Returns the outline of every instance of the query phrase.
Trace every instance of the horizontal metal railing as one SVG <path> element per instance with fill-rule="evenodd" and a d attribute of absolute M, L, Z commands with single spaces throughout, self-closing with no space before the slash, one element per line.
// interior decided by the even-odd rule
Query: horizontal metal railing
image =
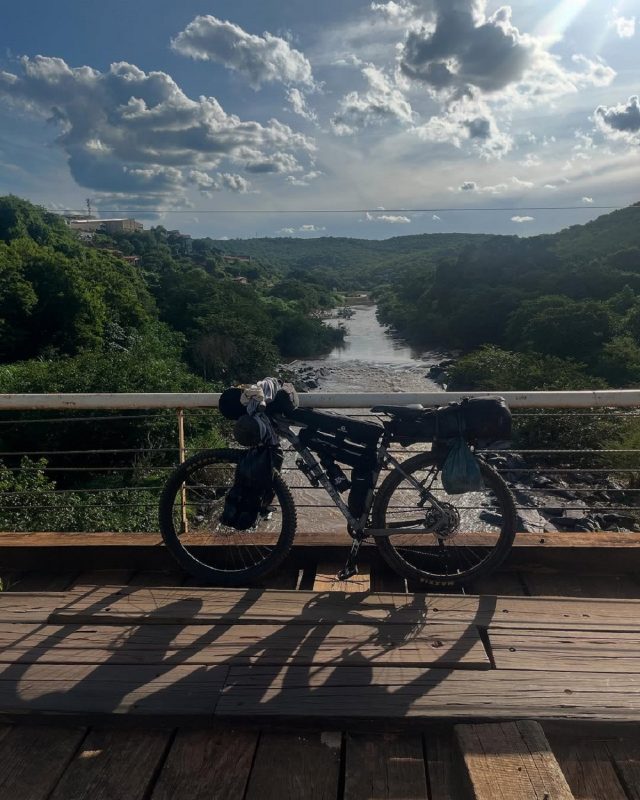
<path fill-rule="evenodd" d="M 190 425 L 212 423 L 220 394 L 209 393 L 25 394 L 0 395 L 0 464 L 5 474 L 24 477 L 18 489 L 6 482 L 0 490 L 0 528 L 26 531 L 29 518 L 37 518 L 44 531 L 49 512 L 64 516 L 65 503 L 76 504 L 69 512 L 74 521 L 68 529 L 105 530 L 101 515 L 105 509 L 118 514 L 119 523 L 108 527 L 114 530 L 157 530 L 156 505 L 164 479 L 177 463 L 204 445 L 190 433 Z M 524 517 L 530 511 L 548 518 L 570 514 L 631 516 L 640 520 L 640 506 L 633 500 L 640 492 L 640 449 L 613 447 L 604 442 L 602 448 L 576 447 L 547 442 L 546 446 L 523 446 L 487 453 L 509 462 L 496 465 L 515 489 L 518 509 Z M 302 407 L 340 409 L 358 418 L 377 416 L 369 410 L 376 405 L 409 405 L 418 403 L 430 408 L 469 396 L 503 396 L 514 412 L 514 430 L 534 417 L 584 419 L 585 424 L 604 417 L 625 423 L 640 416 L 640 390 L 609 390 L 605 391 L 551 392 L 312 393 L 299 395 Z M 95 433 L 114 424 L 152 425 L 163 421 L 162 435 L 132 448 L 114 438 L 96 443 Z M 308 485 L 290 460 L 283 467 L 300 509 L 332 509 L 321 490 Z M 74 448 L 61 431 L 60 424 L 70 425 L 63 431 L 90 430 L 85 440 L 76 436 Z M 29 446 L 20 444 L 20 427 L 36 425 L 41 441 L 32 431 Z M 28 478 L 44 474 L 48 483 L 34 488 Z M 394 446 L 394 452 L 410 455 L 412 450 Z M 12 430 L 11 447 L 6 447 L 7 432 Z M 67 529 L 51 522 L 55 530 Z"/>
<path fill-rule="evenodd" d="M 425 406 L 437 406 L 467 397 L 485 397 L 500 394 L 512 409 L 528 408 L 557 409 L 584 408 L 640 408 L 640 390 L 590 390 L 584 391 L 505 392 L 423 392 L 401 393 L 312 393 L 299 395 L 301 407 L 365 409 L 378 405 L 402 405 L 421 404 Z M 79 393 L 75 394 L 0 394 L 0 411 L 53 410 L 59 411 L 217 408 L 220 393 Z"/>

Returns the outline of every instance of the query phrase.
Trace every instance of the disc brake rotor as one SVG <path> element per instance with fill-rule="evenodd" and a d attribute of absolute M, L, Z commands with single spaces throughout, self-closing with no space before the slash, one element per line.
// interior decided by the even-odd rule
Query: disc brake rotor
<path fill-rule="evenodd" d="M 425 527 L 428 532 L 433 533 L 437 539 L 453 539 L 460 531 L 460 516 L 458 510 L 451 503 L 442 502 L 439 509 L 432 507 L 427 510 L 425 516 Z"/>

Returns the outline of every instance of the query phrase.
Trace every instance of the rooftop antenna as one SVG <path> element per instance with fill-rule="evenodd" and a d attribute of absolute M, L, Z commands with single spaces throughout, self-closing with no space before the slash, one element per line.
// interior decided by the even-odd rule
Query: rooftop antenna
<path fill-rule="evenodd" d="M 92 218 L 92 203 L 91 198 L 87 198 L 86 200 L 86 204 L 88 216 L 88 220 Z"/>

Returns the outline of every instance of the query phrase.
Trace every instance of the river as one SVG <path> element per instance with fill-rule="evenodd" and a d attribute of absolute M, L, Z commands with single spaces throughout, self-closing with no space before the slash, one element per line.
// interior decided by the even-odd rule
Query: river
<path fill-rule="evenodd" d="M 429 366 L 447 357 L 447 353 L 440 351 L 417 351 L 396 335 L 381 325 L 376 316 L 376 306 L 372 304 L 353 305 L 354 315 L 349 321 L 336 318 L 327 319 L 327 324 L 334 325 L 345 324 L 348 332 L 342 345 L 335 348 L 327 357 L 295 362 L 295 368 L 310 366 L 316 374 L 319 385 L 316 391 L 337 392 L 369 392 L 440 391 L 441 387 L 427 377 Z"/>

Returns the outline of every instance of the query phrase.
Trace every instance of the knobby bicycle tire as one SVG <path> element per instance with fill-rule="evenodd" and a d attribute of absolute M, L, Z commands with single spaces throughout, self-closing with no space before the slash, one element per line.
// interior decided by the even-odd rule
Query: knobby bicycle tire
<path fill-rule="evenodd" d="M 187 549 L 180 540 L 180 535 L 176 530 L 174 519 L 175 504 L 183 486 L 194 471 L 215 464 L 237 464 L 246 451 L 235 449 L 220 449 L 203 451 L 189 458 L 170 475 L 161 495 L 159 505 L 159 523 L 164 542 L 170 552 L 184 570 L 202 582 L 222 586 L 244 586 L 263 577 L 274 570 L 283 562 L 290 550 L 296 533 L 297 520 L 294 502 L 289 489 L 278 472 L 274 477 L 274 490 L 282 512 L 282 526 L 277 542 L 267 557 L 261 562 L 246 568 L 231 571 L 216 568 L 200 560 Z"/>
<path fill-rule="evenodd" d="M 509 553 L 515 537 L 517 514 L 512 493 L 500 475 L 483 460 L 477 459 L 485 485 L 493 492 L 497 501 L 503 520 L 499 537 L 494 547 L 486 558 L 473 567 L 455 574 L 440 575 L 420 569 L 410 563 L 401 555 L 393 544 L 393 537 L 376 537 L 376 543 L 381 555 L 391 568 L 404 577 L 436 587 L 451 587 L 463 585 L 470 581 L 486 575 L 499 567 Z M 386 528 L 386 512 L 393 494 L 406 478 L 397 468 L 386 477 L 375 498 L 372 513 L 373 528 L 382 529 Z M 420 469 L 431 468 L 437 465 L 437 459 L 430 453 L 421 453 L 403 462 L 402 469 L 406 475 Z"/>

